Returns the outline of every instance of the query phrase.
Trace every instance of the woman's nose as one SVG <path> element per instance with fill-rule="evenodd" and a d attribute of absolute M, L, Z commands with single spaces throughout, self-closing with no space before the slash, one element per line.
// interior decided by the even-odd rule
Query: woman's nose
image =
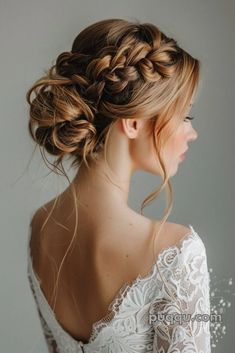
<path fill-rule="evenodd" d="M 198 138 L 198 134 L 196 130 L 192 127 L 192 129 L 190 133 L 190 140 L 196 140 Z"/>

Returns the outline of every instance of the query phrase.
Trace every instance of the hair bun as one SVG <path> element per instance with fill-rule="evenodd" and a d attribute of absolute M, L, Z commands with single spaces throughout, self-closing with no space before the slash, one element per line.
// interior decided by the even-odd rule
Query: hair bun
<path fill-rule="evenodd" d="M 77 92 L 73 92 L 63 80 L 53 80 L 50 76 L 39 80 L 37 86 L 28 92 L 27 99 L 30 105 L 30 111 L 29 130 L 32 137 L 36 143 L 45 148 L 47 152 L 53 155 L 62 157 L 66 154 L 83 155 L 85 149 L 87 154 L 93 145 L 96 133 L 96 129 L 94 125 L 94 114 L 87 101 L 80 96 Z M 34 99 L 30 100 L 33 90 L 36 95 Z"/>
<path fill-rule="evenodd" d="M 67 121 L 60 123 L 58 123 L 54 126 L 40 126 L 36 129 L 35 134 L 35 139 L 38 144 L 41 141 L 40 145 L 45 147 L 46 151 L 51 154 L 56 156 L 61 155 L 69 154 L 82 155 L 85 144 L 88 149 L 92 143 L 96 134 L 96 130 L 93 124 L 81 117 L 72 121 Z"/>

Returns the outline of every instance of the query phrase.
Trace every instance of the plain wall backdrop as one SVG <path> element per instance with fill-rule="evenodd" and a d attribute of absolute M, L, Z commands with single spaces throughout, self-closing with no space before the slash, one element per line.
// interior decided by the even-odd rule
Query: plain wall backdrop
<path fill-rule="evenodd" d="M 123 18 L 129 20 L 138 19 L 142 22 L 152 22 L 168 35 L 174 37 L 182 47 L 200 60 L 202 65 L 200 89 L 192 113 L 195 117 L 193 124 L 198 133 L 198 140 L 189 144 L 190 149 L 186 159 L 179 167 L 178 172 L 172 179 L 174 194 L 174 206 L 168 221 L 192 225 L 204 241 L 207 250 L 208 266 L 213 269 L 212 276 L 212 286 L 219 289 L 214 303 L 219 303 L 219 295 L 226 296 L 228 278 L 235 276 L 235 235 L 234 216 L 235 144 L 234 140 L 235 128 L 234 103 L 234 62 L 235 2 L 231 0 L 124 0 L 115 1 L 109 0 L 90 1 L 68 0 L 36 0 L 6 1 L 0 0 L 0 44 L 1 52 L 0 78 L 1 120 L 0 137 L 1 149 L 0 197 L 1 236 L 0 277 L 1 281 L 0 294 L 0 351 L 7 353 L 43 353 L 47 351 L 35 305 L 26 275 L 27 263 L 27 243 L 29 220 L 35 210 L 64 189 L 67 185 L 66 180 L 52 175 L 44 164 L 38 149 L 32 156 L 34 144 L 30 138 L 27 128 L 28 118 L 28 107 L 25 96 L 27 89 L 49 68 L 60 52 L 70 50 L 74 38 L 84 28 L 94 22 L 107 18 Z M 161 183 L 156 176 L 141 172 L 133 176 L 130 195 L 129 205 L 139 213 L 141 201 Z M 227 333 L 218 342 L 212 352 L 234 353 L 235 297 L 230 296 L 232 304 L 223 317 Z M 161 196 L 144 209 L 144 215 L 154 218 L 161 218 L 165 204 L 165 192 Z M 74 172 L 70 169 L 69 174 L 72 178 Z"/>

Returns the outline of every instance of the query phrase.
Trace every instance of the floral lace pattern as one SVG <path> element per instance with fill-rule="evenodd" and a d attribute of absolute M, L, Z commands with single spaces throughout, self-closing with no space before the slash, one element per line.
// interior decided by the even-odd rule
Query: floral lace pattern
<path fill-rule="evenodd" d="M 150 272 L 144 276 L 139 276 L 131 283 L 125 283 L 109 306 L 108 314 L 92 326 L 92 331 L 89 341 L 85 343 L 74 338 L 62 328 L 47 301 L 40 286 L 40 282 L 33 269 L 30 253 L 28 245 L 28 278 L 36 304 L 45 338 L 50 353 L 136 353 L 210 353 L 210 326 L 209 321 L 195 320 L 197 314 L 210 315 L 209 290 L 209 275 L 207 267 L 206 251 L 203 242 L 190 224 L 191 232 L 184 237 L 178 244 L 162 250 L 158 256 Z M 192 319 L 183 321 L 162 319 L 174 313 L 191 315 Z M 161 320 L 155 320 L 160 316 Z"/>

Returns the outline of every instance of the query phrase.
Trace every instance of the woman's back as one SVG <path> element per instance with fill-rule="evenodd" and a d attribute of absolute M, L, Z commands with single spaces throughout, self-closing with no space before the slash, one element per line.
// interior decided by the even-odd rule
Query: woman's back
<path fill-rule="evenodd" d="M 153 231 L 159 229 L 159 222 L 140 215 L 130 209 L 123 212 L 117 210 L 110 223 L 106 217 L 97 219 L 97 224 L 94 220 L 82 213 L 78 221 L 78 236 L 72 251 L 67 254 L 60 276 L 55 312 L 59 322 L 74 338 L 87 342 L 91 334 L 92 325 L 108 314 L 108 307 L 124 284 L 130 283 L 139 276 L 145 276 L 153 266 L 155 260 L 153 255 L 152 244 Z M 43 207 L 36 213 L 32 223 L 32 232 L 30 246 L 34 271 L 41 280 L 41 287 L 51 307 L 53 307 L 52 294 L 58 269 L 71 240 L 75 221 L 71 214 L 69 200 L 65 194 L 60 198 L 60 204 L 53 213 L 42 233 L 38 233 L 52 208 L 53 200 Z M 157 254 L 164 248 L 174 245 L 191 230 L 182 225 L 166 222 L 155 247 Z M 64 227 L 59 226 L 58 222 L 62 223 Z M 40 246 L 44 251 L 39 251 Z"/>

